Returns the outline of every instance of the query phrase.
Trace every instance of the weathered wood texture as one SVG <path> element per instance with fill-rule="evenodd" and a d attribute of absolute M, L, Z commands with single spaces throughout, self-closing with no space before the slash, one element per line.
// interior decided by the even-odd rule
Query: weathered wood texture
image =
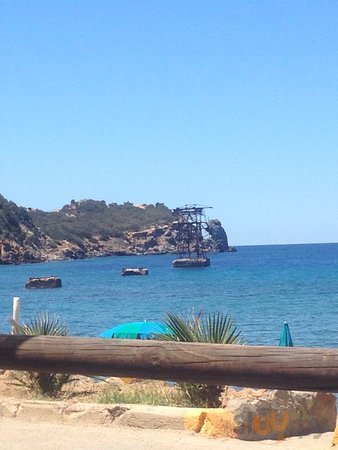
<path fill-rule="evenodd" d="M 37 336 L 33 337 L 25 336 L 0 335 L 0 369 L 8 369 L 50 371 L 77 374 L 114 376 L 197 382 L 201 383 L 271 388 L 338 392 L 338 349 L 324 349 L 288 347 L 264 347 L 154 341 L 61 337 Z"/>

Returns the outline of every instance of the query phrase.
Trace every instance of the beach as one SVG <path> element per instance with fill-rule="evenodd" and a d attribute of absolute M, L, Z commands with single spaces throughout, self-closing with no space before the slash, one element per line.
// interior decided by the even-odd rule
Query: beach
<path fill-rule="evenodd" d="M 90 378 L 82 377 L 65 387 L 64 396 L 57 401 L 32 399 L 24 388 L 13 384 L 11 375 L 8 371 L 0 376 L 0 429 L 2 450 L 31 449 L 78 450 L 100 450 L 104 448 L 117 448 L 121 450 L 159 450 L 185 450 L 189 448 L 196 450 L 203 450 L 207 448 L 211 450 L 260 450 L 276 448 L 318 450 L 330 448 L 334 432 L 291 437 L 281 440 L 248 441 L 207 435 L 191 431 L 185 426 L 184 419 L 186 412 L 185 408 L 136 405 L 96 403 L 102 391 L 102 383 L 94 383 Z M 121 385 L 128 389 L 134 384 Z"/>
<path fill-rule="evenodd" d="M 322 450 L 330 448 L 333 433 L 289 438 L 282 441 L 271 441 L 249 442 L 232 439 L 215 439 L 188 433 L 183 431 L 138 429 L 137 428 L 67 425 L 21 421 L 1 418 L 0 422 L 1 450 L 43 450 L 47 449 L 60 450 L 97 450 L 108 449 L 131 450 L 186 450 L 187 448 L 197 450 L 264 450 L 271 449 L 294 450 Z"/>

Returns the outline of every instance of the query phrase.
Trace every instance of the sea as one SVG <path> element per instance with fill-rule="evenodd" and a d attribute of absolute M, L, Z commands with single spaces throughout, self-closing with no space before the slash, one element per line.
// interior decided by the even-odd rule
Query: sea
<path fill-rule="evenodd" d="M 104 257 L 83 260 L 61 261 L 33 264 L 0 266 L 0 333 L 10 333 L 9 319 L 12 314 L 12 299 L 16 296 L 21 298 L 21 321 L 25 322 L 39 312 L 46 312 L 59 317 L 68 327 L 69 335 L 95 337 L 106 329 L 125 322 L 150 320 L 165 321 L 168 312 L 179 314 L 185 318 L 192 314 L 220 312 L 231 316 L 246 343 L 250 345 L 277 345 L 284 321 L 288 323 L 295 346 L 316 347 L 338 347 L 338 244 L 306 244 L 298 245 L 239 246 L 236 253 L 210 254 L 211 266 L 206 268 L 172 268 L 172 261 L 176 255 L 168 254 L 148 256 Z M 57 275 L 62 278 L 62 288 L 52 289 L 26 289 L 25 284 L 29 277 Z M 148 267 L 149 276 L 121 277 L 121 269 L 125 267 Z"/>

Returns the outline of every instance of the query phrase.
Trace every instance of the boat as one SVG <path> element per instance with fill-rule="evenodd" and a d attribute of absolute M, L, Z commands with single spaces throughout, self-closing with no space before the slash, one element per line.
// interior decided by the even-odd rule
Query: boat
<path fill-rule="evenodd" d="M 138 267 L 140 268 L 123 268 L 121 272 L 121 275 L 124 276 L 143 275 L 148 275 L 149 273 L 148 269 L 143 267 Z"/>
<path fill-rule="evenodd" d="M 210 266 L 210 259 L 207 257 L 204 245 L 205 241 L 203 233 L 207 230 L 207 222 L 205 218 L 205 214 L 204 209 L 209 207 L 201 206 L 194 204 L 174 209 L 173 213 L 176 218 L 175 227 L 177 231 L 177 236 L 176 240 L 178 257 L 173 262 L 173 267 L 178 268 L 189 268 L 206 267 Z"/>
<path fill-rule="evenodd" d="M 60 278 L 56 276 L 45 276 L 43 277 L 30 277 L 26 283 L 24 288 L 36 288 L 40 289 L 53 288 L 57 288 L 62 287 L 62 283 L 61 278 Z"/>
<path fill-rule="evenodd" d="M 206 258 L 179 258 L 174 260 L 173 262 L 173 266 L 176 267 L 180 268 L 199 267 L 205 267 L 210 266 L 210 259 L 205 257 Z"/>

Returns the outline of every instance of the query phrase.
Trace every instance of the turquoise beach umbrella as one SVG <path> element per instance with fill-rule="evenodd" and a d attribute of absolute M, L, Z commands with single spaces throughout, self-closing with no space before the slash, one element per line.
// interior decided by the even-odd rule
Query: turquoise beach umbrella
<path fill-rule="evenodd" d="M 288 322 L 284 322 L 280 337 L 279 344 L 279 346 L 288 346 L 292 347 L 293 345 L 293 344 L 289 327 L 290 326 L 286 323 Z"/>
<path fill-rule="evenodd" d="M 99 335 L 100 337 L 105 338 L 130 339 L 151 339 L 157 334 L 172 334 L 171 330 L 163 323 L 150 321 L 145 321 L 143 322 L 127 322 L 106 330 Z"/>

